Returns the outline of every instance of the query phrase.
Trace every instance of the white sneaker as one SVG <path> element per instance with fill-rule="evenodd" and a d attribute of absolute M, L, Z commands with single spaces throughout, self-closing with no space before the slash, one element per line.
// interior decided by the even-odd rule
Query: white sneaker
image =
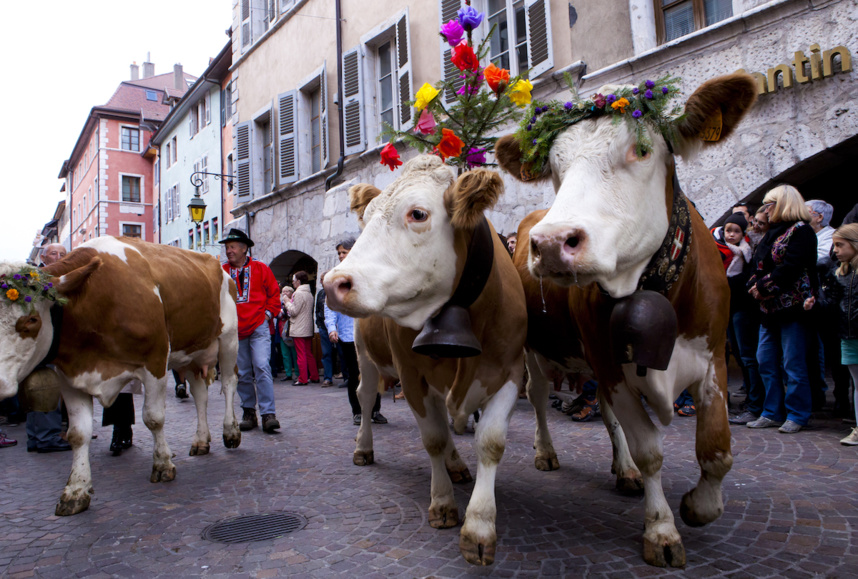
<path fill-rule="evenodd" d="M 839 441 L 842 445 L 853 446 L 858 446 L 858 427 L 852 429 L 852 431 L 849 435 Z"/>
<path fill-rule="evenodd" d="M 756 429 L 759 428 L 778 427 L 782 425 L 783 423 L 762 416 L 757 419 L 753 421 L 746 424 L 747 427 Z"/>

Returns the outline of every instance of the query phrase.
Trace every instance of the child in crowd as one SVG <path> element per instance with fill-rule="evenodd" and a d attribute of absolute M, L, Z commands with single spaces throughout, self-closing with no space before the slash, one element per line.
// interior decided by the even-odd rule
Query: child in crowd
<path fill-rule="evenodd" d="M 842 364 L 847 366 L 853 380 L 853 402 L 858 415 L 858 283 L 856 283 L 856 269 L 858 269 L 858 224 L 849 224 L 839 227 L 832 236 L 833 250 L 840 264 L 836 271 L 838 295 L 841 314 L 840 321 L 841 352 Z M 842 445 L 858 446 L 858 426 L 851 433 L 840 441 Z"/>

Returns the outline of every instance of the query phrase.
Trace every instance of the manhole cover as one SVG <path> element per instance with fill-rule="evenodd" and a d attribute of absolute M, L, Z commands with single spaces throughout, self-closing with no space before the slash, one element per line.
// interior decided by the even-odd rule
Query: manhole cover
<path fill-rule="evenodd" d="M 302 529 L 307 523 L 305 519 L 299 515 L 291 513 L 265 513 L 260 514 L 240 516 L 224 520 L 211 525 L 203 531 L 202 538 L 207 540 L 228 543 L 237 543 L 257 541 L 277 538 L 289 533 Z"/>

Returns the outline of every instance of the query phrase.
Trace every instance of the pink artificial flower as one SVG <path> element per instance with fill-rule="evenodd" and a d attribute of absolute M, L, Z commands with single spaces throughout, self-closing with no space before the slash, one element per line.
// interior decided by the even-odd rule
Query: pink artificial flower
<path fill-rule="evenodd" d="M 479 148 L 471 148 L 466 158 L 466 163 L 469 169 L 478 166 L 486 165 L 485 149 Z"/>
<path fill-rule="evenodd" d="M 424 108 L 419 118 L 415 128 L 416 132 L 426 135 L 432 134 L 435 132 L 436 122 L 432 113 L 428 108 Z"/>
<path fill-rule="evenodd" d="M 451 47 L 454 47 L 461 42 L 465 32 L 464 29 L 457 19 L 453 19 L 441 27 L 440 34 L 444 37 Z"/>

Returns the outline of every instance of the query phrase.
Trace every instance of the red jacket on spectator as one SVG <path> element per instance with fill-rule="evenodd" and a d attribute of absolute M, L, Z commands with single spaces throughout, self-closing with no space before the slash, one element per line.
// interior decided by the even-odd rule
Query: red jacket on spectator
<path fill-rule="evenodd" d="M 238 333 L 239 340 L 248 338 L 260 325 L 267 322 L 265 311 L 269 312 L 272 318 L 278 314 L 281 308 L 280 301 L 280 289 L 271 269 L 265 264 L 248 256 L 245 266 L 241 268 L 232 268 L 228 262 L 223 264 L 223 268 L 232 278 L 236 282 L 237 290 Z"/>

